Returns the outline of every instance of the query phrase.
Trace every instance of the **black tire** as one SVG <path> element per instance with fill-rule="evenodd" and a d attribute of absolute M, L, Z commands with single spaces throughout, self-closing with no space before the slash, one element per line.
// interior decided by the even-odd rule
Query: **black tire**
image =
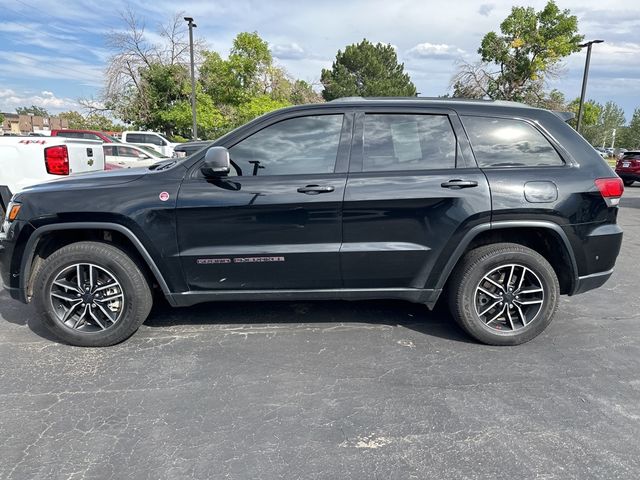
<path fill-rule="evenodd" d="M 457 323 L 471 336 L 483 343 L 491 345 L 517 345 L 530 341 L 544 331 L 552 320 L 557 309 L 559 293 L 559 283 L 554 270 L 545 258 L 533 250 L 518 244 L 508 243 L 497 243 L 476 248 L 465 255 L 459 262 L 450 278 L 448 290 L 450 310 Z M 537 305 L 522 305 L 523 300 L 515 300 L 515 293 L 507 289 L 497 289 L 492 292 L 498 297 L 489 297 L 482 293 L 481 285 L 486 288 L 491 283 L 480 283 L 492 272 L 508 272 L 513 264 L 527 268 L 530 273 L 522 274 L 526 278 L 540 284 L 541 288 L 536 297 L 527 297 L 539 302 L 540 296 L 543 300 Z M 486 301 L 489 307 L 505 297 L 507 290 L 511 296 L 508 300 L 498 304 L 486 317 L 479 316 L 485 310 L 478 300 Z M 484 320 L 502 308 L 504 313 L 498 315 L 496 323 L 489 324 Z M 517 309 L 520 313 L 535 310 L 527 319 L 529 323 L 521 321 Z M 521 291 L 528 295 L 527 291 L 523 287 Z M 509 285 L 508 278 L 504 285 Z M 536 290 L 529 287 L 529 291 Z"/>
<path fill-rule="evenodd" d="M 45 259 L 35 275 L 33 301 L 43 320 L 44 325 L 60 340 L 71 345 L 87 347 L 100 347 L 114 345 L 130 337 L 146 319 L 151 309 L 153 301 L 150 286 L 139 266 L 123 251 L 111 245 L 97 242 L 79 242 L 63 247 Z M 116 321 L 112 324 L 105 322 L 103 316 L 104 329 L 97 331 L 83 331 L 63 323 L 59 315 L 63 304 L 69 305 L 56 299 L 57 309 L 51 296 L 54 281 L 63 272 L 68 271 L 73 272 L 73 266 L 78 264 L 91 265 L 93 269 L 97 269 L 109 275 L 119 283 L 116 293 L 121 293 L 122 302 Z M 85 328 L 98 329 L 97 323 L 87 317 L 90 321 L 81 321 Z M 70 290 L 69 296 L 81 296 Z M 110 312 L 111 305 L 102 311 Z M 95 306 L 87 301 L 87 308 Z M 91 312 L 99 313 L 97 308 Z M 73 316 L 80 315 L 77 310 Z M 66 289 L 63 293 L 67 295 Z"/>
<path fill-rule="evenodd" d="M 630 187 L 628 186 L 634 185 L 632 184 L 636 181 L 632 180 L 623 180 L 623 183 L 625 187 Z"/>

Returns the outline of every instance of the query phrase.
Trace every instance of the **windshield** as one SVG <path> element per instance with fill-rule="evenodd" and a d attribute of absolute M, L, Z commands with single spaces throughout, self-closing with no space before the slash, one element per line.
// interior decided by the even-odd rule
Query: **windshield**
<path fill-rule="evenodd" d="M 141 145 L 137 145 L 137 148 L 154 157 L 159 158 L 169 158 L 165 155 L 161 154 L 153 148 Z"/>
<path fill-rule="evenodd" d="M 104 134 L 105 137 L 109 139 L 112 143 L 122 143 L 121 140 L 117 139 L 117 138 L 107 134 Z"/>

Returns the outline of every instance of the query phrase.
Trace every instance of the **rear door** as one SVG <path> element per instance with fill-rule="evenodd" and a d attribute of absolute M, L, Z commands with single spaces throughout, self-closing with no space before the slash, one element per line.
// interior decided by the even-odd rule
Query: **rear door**
<path fill-rule="evenodd" d="M 215 180 L 206 180 L 199 170 L 200 162 L 188 173 L 180 189 L 177 206 L 178 239 L 182 264 L 191 291 L 273 289 L 310 289 L 339 288 L 341 284 L 339 257 L 342 222 L 342 201 L 344 193 L 352 124 L 350 114 L 341 109 L 326 109 L 322 113 L 298 111 L 250 127 L 222 144 L 229 149 L 234 168 L 230 176 Z"/>
<path fill-rule="evenodd" d="M 371 108 L 357 113 L 349 177 L 347 182 L 343 212 L 343 244 L 340 255 L 345 288 L 434 288 L 435 280 L 449 255 L 465 233 L 476 224 L 490 221 L 491 205 L 488 183 L 483 173 L 475 164 L 458 116 L 452 111 L 445 109 L 415 109 Z"/>

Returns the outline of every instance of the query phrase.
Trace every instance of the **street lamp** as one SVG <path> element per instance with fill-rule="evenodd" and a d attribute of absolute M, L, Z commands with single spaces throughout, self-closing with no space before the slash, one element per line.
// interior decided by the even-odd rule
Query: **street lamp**
<path fill-rule="evenodd" d="M 586 89 L 591 53 L 592 45 L 596 43 L 603 43 L 605 40 L 593 40 L 580 45 L 578 45 L 582 48 L 587 47 L 587 53 L 583 77 L 582 87 L 576 128 L 579 133 L 581 124 L 583 107 L 584 102 L 586 93 Z"/>
<path fill-rule="evenodd" d="M 184 17 L 184 20 L 188 22 L 189 33 L 190 51 L 191 84 L 191 97 L 192 119 L 192 136 L 193 140 L 197 140 L 197 130 L 196 107 L 195 75 L 194 64 L 193 32 L 193 28 L 198 27 L 193 21 L 193 17 Z"/>

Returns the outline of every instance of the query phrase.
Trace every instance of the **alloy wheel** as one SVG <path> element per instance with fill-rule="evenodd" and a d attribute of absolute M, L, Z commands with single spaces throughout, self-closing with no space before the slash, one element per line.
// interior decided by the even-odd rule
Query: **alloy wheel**
<path fill-rule="evenodd" d="M 112 328 L 122 316 L 125 308 L 125 296 L 123 288 L 115 276 L 105 269 L 94 264 L 86 263 L 78 263 L 64 268 L 55 278 L 50 287 L 49 295 L 52 307 L 58 321 L 67 327 L 83 333 L 99 332 Z"/>
<path fill-rule="evenodd" d="M 529 268 L 520 264 L 506 264 L 493 269 L 482 277 L 475 290 L 474 299 L 475 311 L 486 327 L 499 331 L 516 331 L 526 327 L 537 318 L 543 307 L 545 299 L 543 285 L 538 275 Z"/>

